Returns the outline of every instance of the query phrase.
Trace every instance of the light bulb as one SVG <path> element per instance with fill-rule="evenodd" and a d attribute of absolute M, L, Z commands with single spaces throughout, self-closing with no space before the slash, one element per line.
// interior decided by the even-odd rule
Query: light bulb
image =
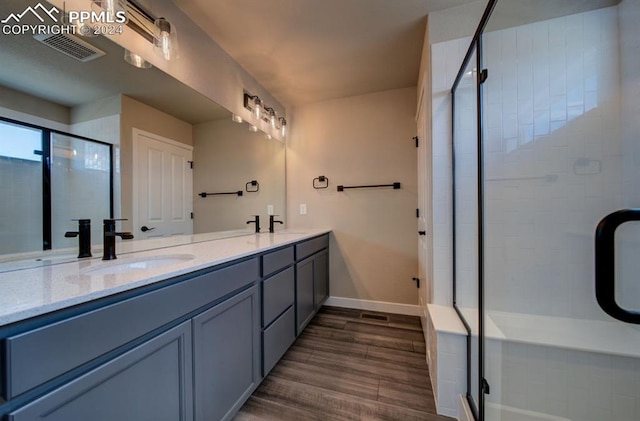
<path fill-rule="evenodd" d="M 262 102 L 259 97 L 256 97 L 254 100 L 254 114 L 257 120 L 258 118 L 258 121 L 261 117 L 262 111 Z"/>
<path fill-rule="evenodd" d="M 287 123 L 285 119 L 281 117 L 280 119 L 281 125 L 281 135 L 283 138 L 286 137 L 286 127 Z"/>
<path fill-rule="evenodd" d="M 250 125 L 249 127 L 249 131 L 253 132 L 257 132 L 258 130 L 257 126 L 253 125 Z"/>
<path fill-rule="evenodd" d="M 147 69 L 152 67 L 151 63 L 150 63 L 137 54 L 125 49 L 124 56 L 125 61 L 137 68 Z"/>
<path fill-rule="evenodd" d="M 117 0 L 107 0 L 103 3 L 105 4 L 105 9 L 111 18 L 115 17 Z"/>
<path fill-rule="evenodd" d="M 277 119 L 275 111 L 272 108 L 270 111 L 270 124 L 272 129 L 275 129 L 276 127 Z"/>
<path fill-rule="evenodd" d="M 265 135 L 266 139 L 271 140 L 272 138 L 271 134 L 266 133 Z"/>
<path fill-rule="evenodd" d="M 242 123 L 243 121 L 242 117 L 236 114 L 232 114 L 232 121 L 236 122 L 237 123 Z"/>
<path fill-rule="evenodd" d="M 168 61 L 175 59 L 178 54 L 177 37 L 175 29 L 165 18 L 158 18 L 154 23 L 154 48 L 155 52 Z"/>

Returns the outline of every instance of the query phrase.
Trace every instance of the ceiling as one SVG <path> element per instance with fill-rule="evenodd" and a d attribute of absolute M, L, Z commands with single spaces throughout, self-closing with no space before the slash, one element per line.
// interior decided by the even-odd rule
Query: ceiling
<path fill-rule="evenodd" d="M 473 0 L 203 0 L 173 0 L 179 7 L 264 87 L 285 106 L 290 106 L 399 88 L 415 86 L 417 82 L 427 13 L 468 3 Z"/>

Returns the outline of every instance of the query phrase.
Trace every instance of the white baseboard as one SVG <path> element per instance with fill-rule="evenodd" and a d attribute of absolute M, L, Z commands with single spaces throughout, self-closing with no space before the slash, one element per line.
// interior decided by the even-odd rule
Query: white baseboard
<path fill-rule="evenodd" d="M 421 316 L 421 306 L 395 303 L 365 300 L 331 296 L 326 300 L 325 305 L 338 307 L 349 308 L 373 311 L 416 316 Z"/>
<path fill-rule="evenodd" d="M 459 404 L 460 402 L 458 420 L 461 421 L 473 421 L 474 419 L 473 415 L 466 398 L 464 395 L 459 395 Z"/>

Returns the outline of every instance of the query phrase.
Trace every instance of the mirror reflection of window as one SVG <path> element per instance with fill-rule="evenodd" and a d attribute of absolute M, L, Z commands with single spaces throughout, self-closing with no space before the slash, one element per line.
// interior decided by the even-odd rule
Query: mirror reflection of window
<path fill-rule="evenodd" d="M 43 241 L 43 218 L 42 203 L 43 199 L 42 176 L 42 130 L 40 130 L 0 121 L 0 198 L 0 254 L 25 252 L 42 249 Z"/>

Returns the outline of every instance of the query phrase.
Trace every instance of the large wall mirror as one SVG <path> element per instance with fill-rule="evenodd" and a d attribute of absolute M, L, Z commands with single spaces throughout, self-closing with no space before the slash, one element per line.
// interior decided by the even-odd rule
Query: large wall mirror
<path fill-rule="evenodd" d="M 283 214 L 285 210 L 284 144 L 248 130 L 248 125 L 232 121 L 231 113 L 156 68 L 138 69 L 124 61 L 124 49 L 104 37 L 80 38 L 105 55 L 85 63 L 57 51 L 37 40 L 31 35 L 3 35 L 0 40 L 0 176 L 3 199 L 0 208 L 0 262 L 33 257 L 44 248 L 52 248 L 48 255 L 63 254 L 72 256 L 77 247 L 77 239 L 65 237 L 64 233 L 78 228 L 73 219 L 92 218 L 92 242 L 98 252 L 102 241 L 102 219 L 110 217 L 123 218 L 122 229 L 133 233 L 138 240 L 147 239 L 145 245 L 127 247 L 132 250 L 165 246 L 167 242 L 151 238 L 173 236 L 176 243 L 247 234 L 254 229 L 246 223 L 254 215 Z M 28 142 L 45 144 L 50 158 L 50 205 L 43 205 L 42 145 L 33 146 Z M 31 4 L 24 0 L 3 0 L 0 4 L 0 19 L 21 11 Z M 42 232 L 50 219 L 50 247 L 43 247 Z M 163 223 L 186 216 L 180 228 L 166 228 Z M 174 173 L 167 178 L 157 169 L 167 167 Z M 175 179 L 177 173 L 193 179 L 191 183 Z M 26 150 L 25 156 L 9 151 L 11 147 Z M 49 138 L 42 140 L 42 130 Z M 206 195 L 200 193 L 235 193 Z M 109 194 L 110 183 L 114 194 Z"/>

